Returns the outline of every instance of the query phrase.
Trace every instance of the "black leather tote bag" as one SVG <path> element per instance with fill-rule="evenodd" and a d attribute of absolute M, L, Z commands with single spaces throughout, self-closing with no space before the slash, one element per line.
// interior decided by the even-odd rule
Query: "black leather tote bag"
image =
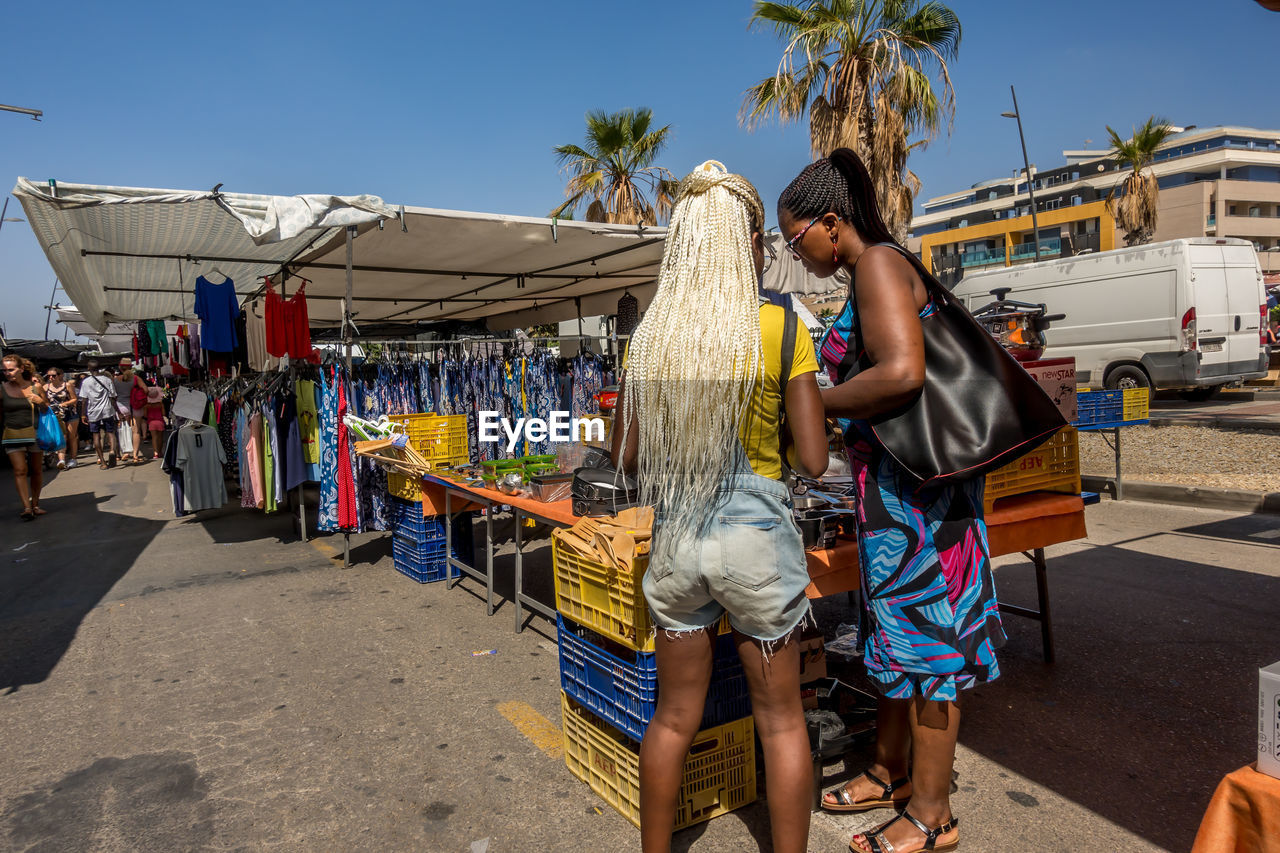
<path fill-rule="evenodd" d="M 1038 447 L 1068 423 L 1050 397 L 1028 373 L 912 255 L 895 244 L 884 243 L 900 251 L 919 272 L 936 310 L 922 321 L 925 356 L 925 379 L 921 393 L 911 402 L 897 410 L 871 418 L 869 422 L 875 436 L 898 465 L 925 486 L 965 481 L 981 476 Z M 862 344 L 861 328 L 855 325 L 857 339 L 839 373 L 842 382 L 871 365 Z M 851 284 L 851 294 L 857 318 L 855 284 Z"/>

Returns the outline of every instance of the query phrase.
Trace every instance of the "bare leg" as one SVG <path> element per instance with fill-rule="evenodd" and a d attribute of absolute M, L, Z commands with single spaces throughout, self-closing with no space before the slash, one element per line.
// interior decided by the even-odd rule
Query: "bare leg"
<path fill-rule="evenodd" d="M 64 422 L 67 434 L 67 443 L 69 451 L 69 459 L 76 460 L 79 454 L 79 419 L 68 422 Z"/>
<path fill-rule="evenodd" d="M 103 451 L 104 437 L 104 431 L 100 430 L 92 433 L 92 440 L 98 462 L 101 466 L 106 464 L 106 458 Z"/>
<path fill-rule="evenodd" d="M 28 454 L 28 466 L 30 489 L 30 503 L 33 514 L 42 515 L 46 512 L 39 508 L 39 499 L 43 484 L 43 462 L 44 456 L 43 452 L 35 451 Z"/>
<path fill-rule="evenodd" d="M 166 430 L 151 430 L 152 441 L 153 445 L 154 455 L 156 459 L 160 459 L 164 453 L 165 445 L 165 440 Z"/>
<path fill-rule="evenodd" d="M 757 642 L 735 632 L 735 640 L 746 674 L 756 726 L 763 746 L 768 785 L 767 798 L 770 817 L 773 848 L 776 853 L 802 853 L 806 851 L 813 791 L 813 775 L 810 747 L 800 695 L 800 660 L 798 644 L 793 635 L 767 658 Z"/>
<path fill-rule="evenodd" d="M 866 770 L 888 784 L 907 776 L 911 744 L 910 707 L 912 700 L 894 699 L 880 697 L 877 707 L 877 736 L 874 761 Z M 844 787 L 853 801 L 875 800 L 883 798 L 883 789 L 864 775 L 860 775 L 850 780 Z M 904 797 L 909 795 L 912 789 L 909 783 L 893 791 L 893 797 Z M 823 796 L 823 801 L 834 805 L 839 802 L 833 792 Z"/>
<path fill-rule="evenodd" d="M 31 498 L 28 477 L 28 453 L 24 451 L 12 451 L 7 453 L 12 466 L 16 489 L 22 503 L 22 510 L 24 514 L 30 512 Z"/>
<path fill-rule="evenodd" d="M 642 847 L 644 853 L 662 853 L 669 851 L 686 757 L 701 721 L 711 673 L 714 636 L 710 631 L 687 633 L 674 638 L 658 629 L 655 645 L 659 690 L 655 713 L 645 733 L 640 752 L 640 800 Z"/>
<path fill-rule="evenodd" d="M 145 425 L 141 425 L 141 419 L 137 417 L 131 418 L 134 447 L 133 459 L 135 462 L 142 461 L 142 440 L 144 435 Z"/>
<path fill-rule="evenodd" d="M 70 449 L 70 435 L 67 423 L 59 414 L 58 420 L 61 428 L 64 434 L 64 444 L 63 448 L 57 451 L 58 459 L 60 467 L 64 467 L 68 459 L 68 453 Z M 74 456 L 69 457 L 74 459 Z"/>
<path fill-rule="evenodd" d="M 913 767 L 912 771 L 913 793 L 907 809 L 912 816 L 930 828 L 941 826 L 952 819 L 949 796 L 961 710 L 957 702 L 928 701 L 918 697 L 909 701 Z M 924 843 L 924 834 L 907 820 L 898 820 L 884 830 L 884 837 L 898 850 L 914 850 Z M 939 836 L 938 843 L 945 844 L 956 839 L 956 831 Z M 855 835 L 853 842 L 870 852 L 865 836 Z"/>

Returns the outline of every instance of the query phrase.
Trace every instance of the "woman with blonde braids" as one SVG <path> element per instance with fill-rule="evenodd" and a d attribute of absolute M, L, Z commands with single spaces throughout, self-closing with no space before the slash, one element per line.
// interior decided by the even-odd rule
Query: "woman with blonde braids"
<path fill-rule="evenodd" d="M 744 667 L 768 770 L 774 851 L 804 851 L 807 841 L 812 785 L 809 745 L 799 693 L 799 654 L 794 634 L 810 612 L 804 590 L 809 581 L 800 533 L 792 519 L 790 493 L 782 482 L 782 413 L 795 443 L 786 450 L 788 463 L 799 472 L 817 477 L 826 469 L 827 449 L 814 350 L 807 334 L 796 335 L 791 354 L 782 353 L 786 311 L 758 301 L 758 284 L 765 262 L 762 203 L 752 184 L 710 160 L 683 179 L 668 230 L 656 296 L 632 338 L 620 390 L 621 410 L 613 447 L 615 465 L 638 474 L 643 499 L 657 511 L 653 548 L 643 587 L 655 627 L 659 699 L 640 751 L 642 845 L 646 853 L 669 850 L 685 757 L 698 730 L 710 679 L 717 622 L 727 613 Z M 784 364 L 790 362 L 790 380 L 783 384 Z"/>

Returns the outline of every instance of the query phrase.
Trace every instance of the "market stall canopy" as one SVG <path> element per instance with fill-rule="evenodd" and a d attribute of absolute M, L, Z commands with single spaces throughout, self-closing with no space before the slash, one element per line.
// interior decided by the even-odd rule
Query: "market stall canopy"
<path fill-rule="evenodd" d="M 97 342 L 99 350 L 104 353 L 127 352 L 132 350 L 133 340 L 138 324 L 130 322 L 109 323 L 101 333 L 86 322 L 77 308 L 65 306 L 54 306 L 54 310 L 58 317 L 58 321 L 75 335 L 89 337 Z M 173 320 L 165 320 L 166 332 L 170 336 L 176 333 L 181 323 Z"/>
<path fill-rule="evenodd" d="M 257 292 L 261 285 L 260 277 L 278 272 L 282 264 L 314 246 L 341 235 L 346 225 L 367 227 L 396 213 L 374 197 L 297 196 L 282 197 L 208 191 L 200 192 L 36 182 L 20 177 L 13 192 L 22 204 L 28 220 L 63 287 L 89 327 L 101 332 L 115 321 L 194 318 L 194 279 L 219 272 L 234 280 L 237 294 Z"/>
<path fill-rule="evenodd" d="M 313 326 L 341 325 L 346 283 L 346 224 L 359 228 L 353 244 L 353 313 L 356 324 L 484 321 L 493 331 L 615 311 L 617 300 L 628 289 L 644 309 L 652 297 L 666 229 L 578 222 L 421 208 L 392 208 L 373 197 L 298 196 L 285 197 L 62 184 L 52 187 L 20 178 L 14 191 L 64 288 L 89 325 L 102 332 L 113 321 L 193 318 L 195 277 L 219 272 L 232 279 L 241 298 L 262 292 L 262 277 L 288 271 L 307 281 L 308 313 Z M 300 278 L 285 280 L 286 293 L 293 294 Z"/>
<path fill-rule="evenodd" d="M 389 322 L 483 321 L 495 331 L 615 312 L 618 299 L 629 290 L 644 310 L 653 296 L 666 229 L 409 207 L 404 208 L 401 221 L 363 232 L 354 242 L 353 312 L 356 325 Z M 311 282 L 306 286 L 311 324 L 339 324 L 346 281 L 346 246 L 339 240 L 301 255 L 290 268 Z"/>
<path fill-rule="evenodd" d="M 82 362 L 82 354 L 95 350 L 93 346 L 77 344 L 67 344 L 56 341 L 17 339 L 6 339 L 3 354 L 15 354 L 29 359 L 36 364 L 39 370 L 54 365 L 65 368 L 77 368 Z"/>

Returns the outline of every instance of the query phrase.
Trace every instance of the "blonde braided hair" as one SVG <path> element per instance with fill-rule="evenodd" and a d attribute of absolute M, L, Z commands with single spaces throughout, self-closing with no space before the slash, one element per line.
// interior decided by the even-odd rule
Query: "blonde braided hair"
<path fill-rule="evenodd" d="M 628 351 L 622 417 L 625 447 L 631 412 L 639 412 L 638 472 L 642 501 L 661 510 L 668 526 L 690 530 L 705 521 L 715 500 L 717 487 L 732 465 L 747 404 L 763 371 L 757 276 L 751 243 L 753 232 L 763 231 L 764 210 L 758 193 L 747 179 L 729 172 L 717 161 L 706 161 L 682 180 L 668 228 L 656 295 L 632 337 Z"/>

